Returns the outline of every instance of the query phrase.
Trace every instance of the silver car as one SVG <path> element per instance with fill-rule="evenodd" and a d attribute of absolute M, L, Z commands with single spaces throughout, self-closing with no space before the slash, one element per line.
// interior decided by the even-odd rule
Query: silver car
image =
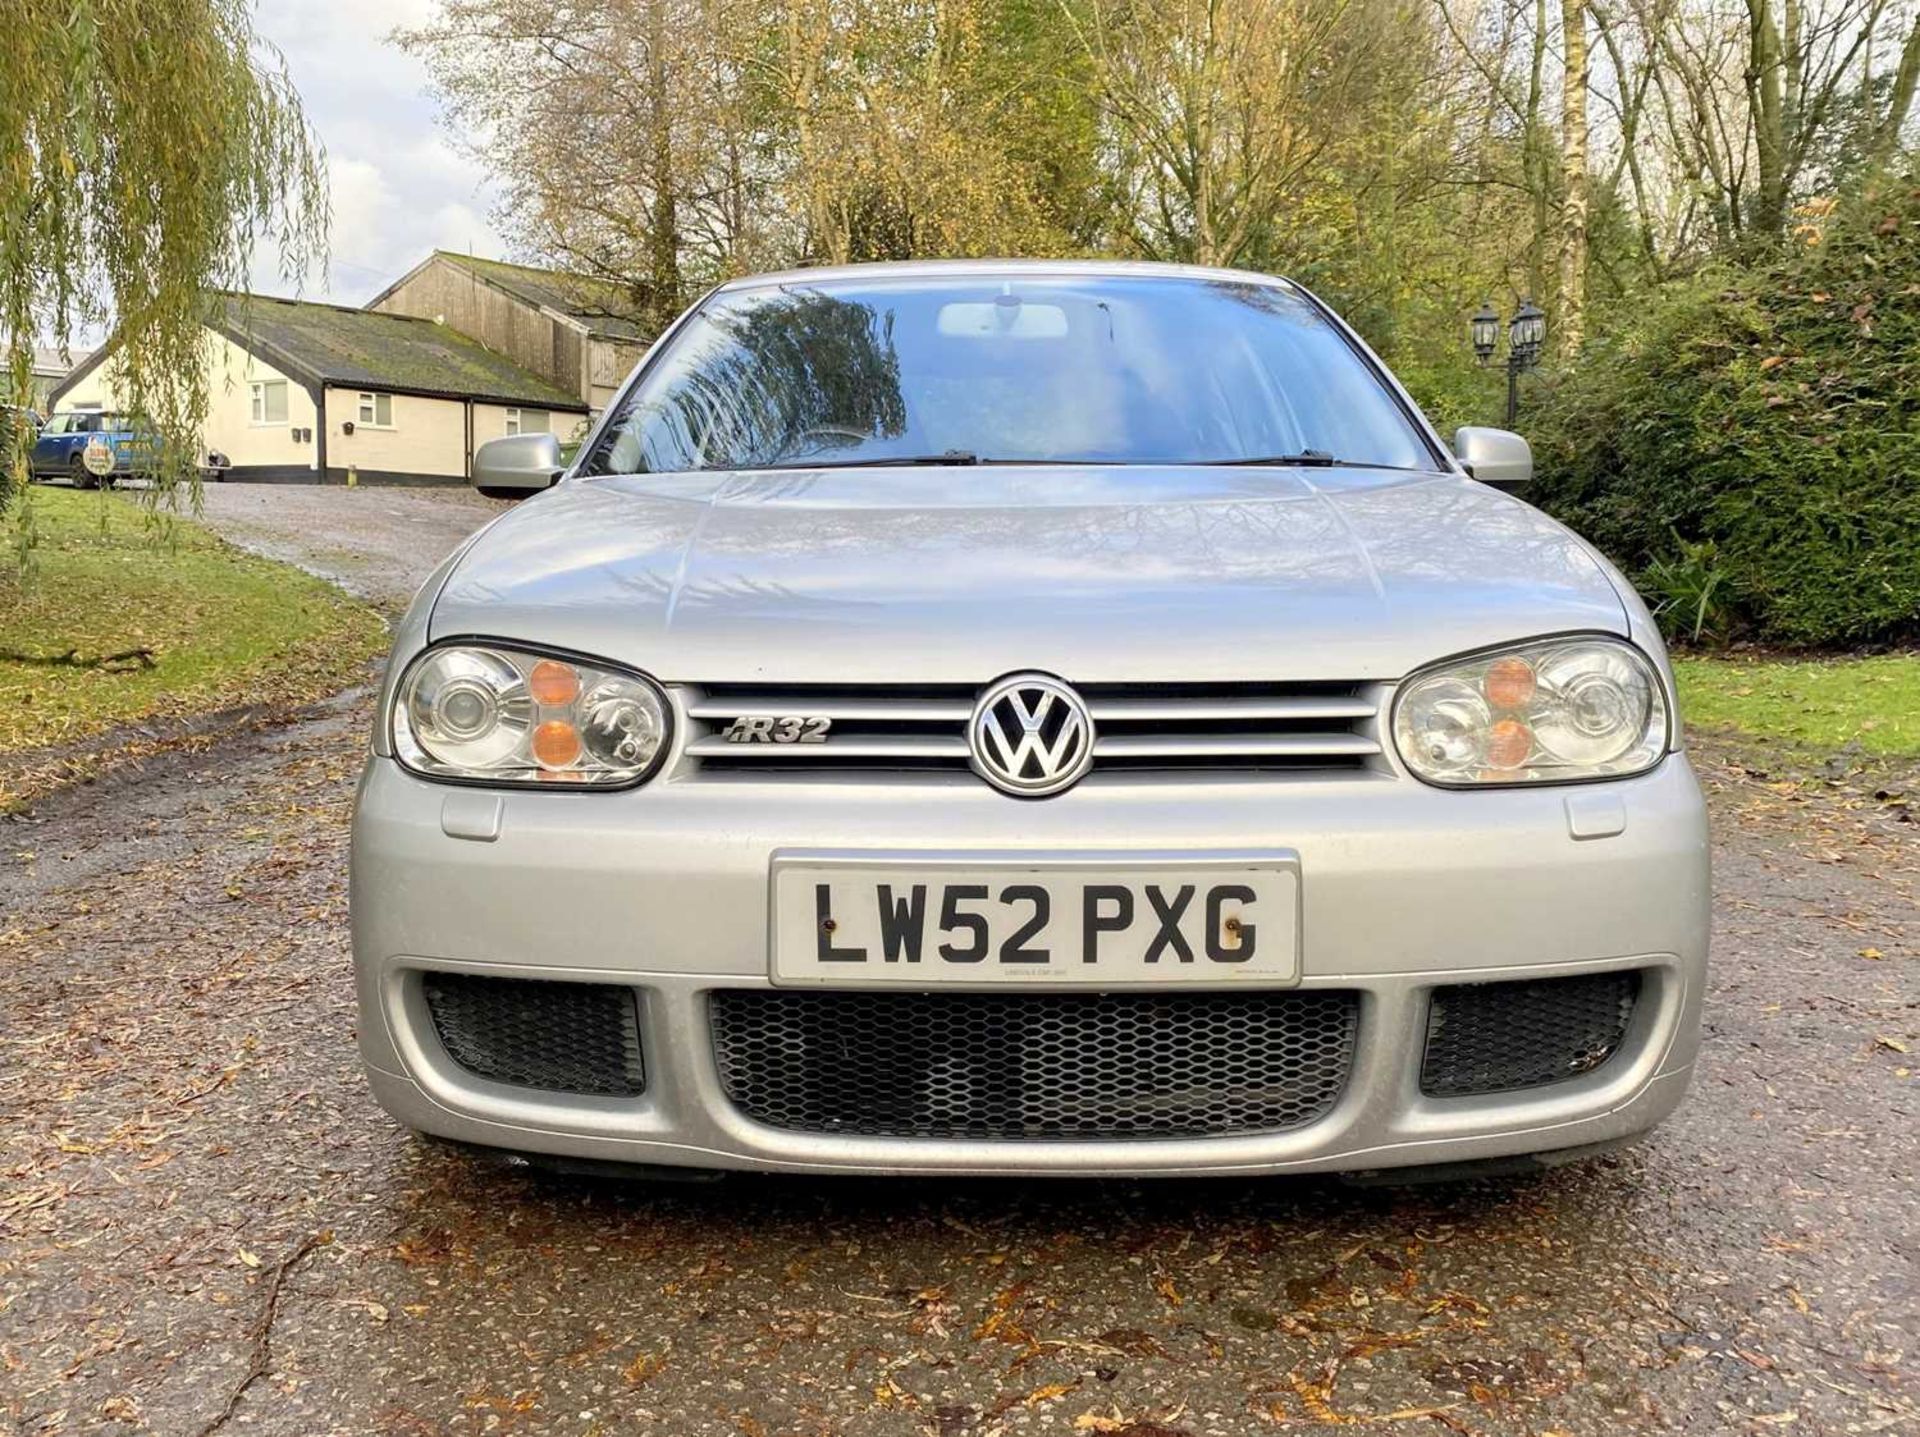
<path fill-rule="evenodd" d="M 363 1055 L 380 1102 L 416 1130 L 565 1163 L 860 1173 L 1211 1174 L 1500 1166 L 1564 1160 L 1641 1134 L 1679 1103 L 1693 1067 L 1708 942 L 1708 832 L 1661 642 L 1633 588 L 1582 540 L 1507 492 L 1531 472 L 1523 440 L 1464 428 L 1448 449 L 1362 341 L 1310 294 L 1280 279 L 1184 267 L 1037 262 L 857 266 L 739 280 L 712 292 L 659 339 L 565 472 L 550 435 L 498 439 L 479 453 L 477 483 L 545 491 L 495 521 L 440 567 L 399 627 L 353 825 L 352 907 Z"/>

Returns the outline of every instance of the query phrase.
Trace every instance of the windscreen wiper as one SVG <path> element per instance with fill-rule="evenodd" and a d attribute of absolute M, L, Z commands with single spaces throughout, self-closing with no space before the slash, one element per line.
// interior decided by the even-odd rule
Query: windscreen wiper
<path fill-rule="evenodd" d="M 1327 451 L 1308 448 L 1297 453 L 1205 461 L 1206 465 L 1219 467 L 1250 466 L 1353 467 L 1373 467 L 1356 465 L 1354 461 L 1342 461 Z"/>
<path fill-rule="evenodd" d="M 1282 467 L 1286 466 L 1361 469 L 1416 473 L 1444 472 L 1433 466 L 1401 465 L 1339 458 L 1325 451 L 1309 449 L 1290 454 L 1192 462 L 1205 466 L 1263 466 Z"/>
<path fill-rule="evenodd" d="M 829 457 L 800 461 L 784 461 L 739 467 L 761 469 L 830 469 L 872 467 L 975 466 L 982 462 L 976 453 L 957 449 L 934 454 L 865 458 L 834 459 Z"/>

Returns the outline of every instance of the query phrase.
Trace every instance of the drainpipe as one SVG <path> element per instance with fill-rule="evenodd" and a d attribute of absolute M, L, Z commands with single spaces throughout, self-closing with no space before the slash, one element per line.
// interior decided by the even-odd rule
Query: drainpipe
<path fill-rule="evenodd" d="M 317 473 L 318 482 L 324 485 L 328 479 L 327 446 L 328 424 L 327 420 L 326 391 L 325 386 L 317 386 L 314 392 L 316 408 L 315 434 Z"/>

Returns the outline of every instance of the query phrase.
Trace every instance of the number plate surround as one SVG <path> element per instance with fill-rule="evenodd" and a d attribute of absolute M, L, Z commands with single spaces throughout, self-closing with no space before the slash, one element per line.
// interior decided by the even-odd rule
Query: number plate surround
<path fill-rule="evenodd" d="M 770 862 L 768 936 L 769 980 L 781 987 L 1077 990 L 1157 988 L 1195 991 L 1298 987 L 1302 974 L 1302 892 L 1299 854 L 1289 849 L 1156 852 L 894 852 L 782 849 Z M 1116 881 L 1132 885 L 1138 898 L 1150 882 L 1165 891 L 1189 884 L 1197 889 L 1189 909 L 1193 922 L 1182 921 L 1197 961 L 1183 963 L 1170 948 L 1155 965 L 1138 956 L 1086 965 L 1070 954 L 1043 965 L 1005 964 L 993 950 L 977 964 L 948 963 L 935 956 L 939 942 L 953 935 L 940 930 L 938 885 L 985 884 L 996 894 L 1025 874 L 1053 885 Z M 922 962 L 888 961 L 872 953 L 866 961 L 826 964 L 819 960 L 815 884 L 870 880 L 876 910 L 879 883 L 908 878 L 930 886 Z M 1212 961 L 1200 946 L 1210 879 L 1222 885 L 1250 872 L 1261 875 L 1263 908 L 1257 927 L 1258 968 Z M 1156 931 L 1159 918 L 1135 902 Z M 1073 935 L 1083 937 L 1074 914 Z"/>

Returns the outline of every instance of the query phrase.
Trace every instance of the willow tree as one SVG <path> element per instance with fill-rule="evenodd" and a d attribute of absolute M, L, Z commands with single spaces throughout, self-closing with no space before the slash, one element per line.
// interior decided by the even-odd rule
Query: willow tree
<path fill-rule="evenodd" d="M 256 243 L 274 241 L 289 274 L 304 272 L 321 251 L 327 223 L 323 156 L 280 60 L 256 38 L 247 0 L 0 0 L 0 334 L 9 362 L 8 400 L 24 404 L 36 336 L 70 347 L 82 333 L 113 325 L 112 374 L 123 406 L 143 415 L 165 439 L 163 486 L 194 472 L 196 439 L 209 399 L 202 324 L 210 288 L 244 286 Z M 7 425 L 15 442 L 0 473 L 0 509 L 5 507 L 24 477 L 22 425 Z"/>

